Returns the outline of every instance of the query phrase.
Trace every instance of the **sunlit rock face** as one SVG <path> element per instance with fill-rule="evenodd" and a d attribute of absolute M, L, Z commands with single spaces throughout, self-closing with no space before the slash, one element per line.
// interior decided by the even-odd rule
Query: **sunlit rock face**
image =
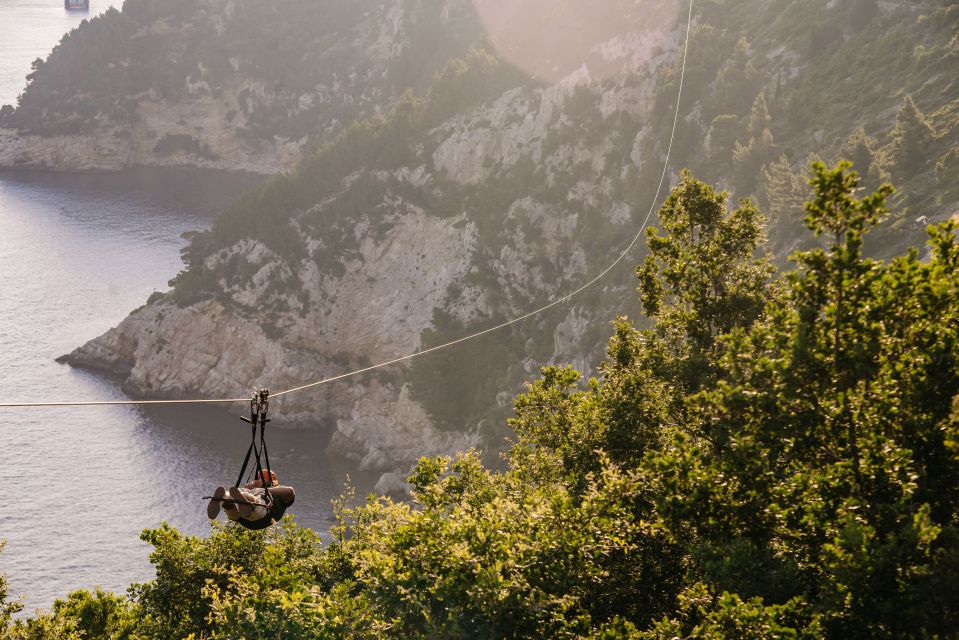
<path fill-rule="evenodd" d="M 587 74 L 590 79 L 599 80 L 649 63 L 662 49 L 680 18 L 681 9 L 688 4 L 675 0 L 472 0 L 497 54 L 537 79 L 549 83 L 554 83 L 577 72 Z"/>

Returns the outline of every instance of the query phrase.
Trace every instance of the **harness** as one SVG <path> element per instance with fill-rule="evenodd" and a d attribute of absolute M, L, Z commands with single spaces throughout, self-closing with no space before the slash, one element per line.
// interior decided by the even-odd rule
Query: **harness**
<path fill-rule="evenodd" d="M 248 521 L 242 518 L 236 521 L 247 529 L 260 530 L 267 528 L 282 518 L 288 505 L 274 498 L 264 478 L 273 478 L 265 438 L 265 426 L 271 420 L 267 417 L 269 406 L 269 391 L 265 389 L 254 389 L 250 403 L 250 417 L 240 416 L 241 420 L 251 425 L 251 440 L 234 486 L 238 488 L 243 484 L 245 474 L 247 483 L 253 477 L 260 478 L 264 491 L 264 506 L 267 510 L 267 515 L 258 520 Z M 237 501 L 227 498 L 219 498 L 220 502 L 236 503 Z M 254 465 L 247 476 L 247 469 L 252 457 Z M 256 440 L 259 431 L 259 444 Z"/>
<path fill-rule="evenodd" d="M 267 472 L 267 477 L 272 479 L 272 474 L 265 439 L 265 433 L 266 423 L 271 422 L 267 416 L 269 405 L 269 391 L 265 389 L 253 390 L 250 406 L 250 419 L 241 415 L 241 419 L 251 425 L 251 442 L 246 454 L 234 486 L 240 487 L 252 454 L 255 461 L 255 469 L 251 469 L 251 476 L 256 471 L 256 477 L 261 479 L 266 490 L 263 471 Z M 272 502 L 272 497 L 267 490 L 267 506 Z M 257 446 L 257 426 L 259 430 L 260 442 Z M 262 463 L 265 462 L 265 470 Z M 261 455 L 263 459 L 261 463 Z"/>
<path fill-rule="evenodd" d="M 281 520 L 286 510 L 289 505 L 284 504 L 282 500 L 274 499 L 267 488 L 265 495 L 269 497 L 269 502 L 267 507 L 268 511 L 264 517 L 257 520 L 250 521 L 242 518 L 236 521 L 242 526 L 249 530 L 262 530 L 268 528 L 280 520 Z"/>

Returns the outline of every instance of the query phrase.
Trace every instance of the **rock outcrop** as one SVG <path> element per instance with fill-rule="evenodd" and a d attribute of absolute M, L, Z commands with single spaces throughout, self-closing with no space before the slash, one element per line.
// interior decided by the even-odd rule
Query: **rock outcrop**
<path fill-rule="evenodd" d="M 292 169 L 307 150 L 327 143 L 354 120 L 384 112 L 406 88 L 426 84 L 451 56 L 465 54 L 481 37 L 467 0 L 358 0 L 346 4 L 329 0 L 279 0 L 267 4 L 241 0 L 208 0 L 202 3 L 158 3 L 130 0 L 121 11 L 111 9 L 69 33 L 32 74 L 16 108 L 0 109 L 0 167 L 70 170 L 115 170 L 134 165 L 202 167 L 269 174 Z M 427 28 L 451 36 L 435 44 L 436 56 L 426 55 L 420 31 Z M 270 23 L 270 34 L 284 34 L 284 38 L 263 33 L 263 22 Z"/>
<path fill-rule="evenodd" d="M 237 258 L 248 264 L 252 274 L 242 287 L 227 288 L 230 305 L 213 299 L 182 307 L 162 298 L 135 311 L 119 325 L 60 359 L 72 365 L 106 370 L 122 377 L 124 390 L 133 396 L 178 397 L 195 393 L 207 397 L 235 396 L 241 390 L 267 385 L 275 391 L 332 376 L 368 361 L 387 361 L 418 349 L 423 328 L 429 326 L 434 308 L 442 304 L 447 287 L 463 278 L 474 250 L 475 229 L 461 217 L 441 220 L 395 200 L 392 227 L 374 238 L 371 228 L 357 227 L 358 253 L 337 277 L 319 271 L 315 262 L 302 262 L 297 277 L 309 295 L 310 305 L 291 298 L 294 310 L 282 338 L 268 334 L 261 325 L 265 309 L 275 308 L 277 292 L 269 287 L 271 273 L 290 269 L 287 262 L 258 242 L 246 239 L 208 258 L 209 268 Z M 285 423 L 313 427 L 321 422 L 336 427 L 331 449 L 358 462 L 363 470 L 391 471 L 407 467 L 424 451 L 451 452 L 475 445 L 475 434 L 437 430 L 422 406 L 411 399 L 401 371 L 393 370 L 277 399 Z"/>

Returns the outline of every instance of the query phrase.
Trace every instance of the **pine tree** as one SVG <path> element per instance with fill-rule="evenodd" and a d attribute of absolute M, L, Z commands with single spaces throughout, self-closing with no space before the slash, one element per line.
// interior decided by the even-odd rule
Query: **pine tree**
<path fill-rule="evenodd" d="M 746 131 L 738 116 L 731 114 L 724 114 L 716 117 L 712 122 L 708 133 L 709 147 L 709 157 L 712 164 L 726 165 L 730 161 L 736 141 L 746 135 Z"/>
<path fill-rule="evenodd" d="M 872 169 L 874 158 L 874 152 L 876 141 L 867 135 L 862 125 L 852 132 L 840 149 L 840 158 L 852 163 L 854 169 L 862 176 L 867 176 Z"/>
<path fill-rule="evenodd" d="M 921 169 L 928 161 L 928 149 L 935 136 L 935 132 L 928 120 L 915 104 L 911 96 L 906 96 L 903 105 L 897 114 L 895 127 L 892 133 L 892 144 L 889 152 L 893 170 L 899 179 L 908 179 L 919 173 Z"/>
<path fill-rule="evenodd" d="M 743 196 L 751 195 L 756 189 L 766 160 L 774 154 L 774 144 L 771 132 L 767 128 L 759 138 L 750 138 L 748 144 L 736 143 L 733 152 L 733 182 L 738 193 Z"/>
<path fill-rule="evenodd" d="M 765 92 L 761 91 L 757 96 L 751 108 L 749 124 L 749 132 L 751 137 L 759 139 L 763 136 L 765 131 L 769 129 L 772 121 L 768 109 L 765 97 Z"/>
<path fill-rule="evenodd" d="M 790 224 L 800 220 L 806 193 L 808 191 L 801 173 L 794 171 L 787 157 L 783 153 L 776 162 L 767 164 L 763 171 L 764 192 L 767 205 L 766 211 L 770 221 L 770 227 L 774 228 L 783 223 Z"/>
<path fill-rule="evenodd" d="M 769 128 L 771 119 L 767 106 L 764 92 L 760 92 L 754 101 L 751 109 L 748 127 L 749 138 L 747 143 L 737 142 L 733 147 L 733 183 L 740 195 L 752 194 L 756 189 L 763 174 L 764 165 L 774 157 L 775 148 L 773 135 Z"/>
<path fill-rule="evenodd" d="M 720 71 L 716 81 L 716 88 L 715 113 L 744 113 L 748 106 L 748 97 L 754 95 L 759 85 L 759 75 L 748 56 L 749 44 L 748 40 L 744 37 L 738 41 L 734 53 Z"/>

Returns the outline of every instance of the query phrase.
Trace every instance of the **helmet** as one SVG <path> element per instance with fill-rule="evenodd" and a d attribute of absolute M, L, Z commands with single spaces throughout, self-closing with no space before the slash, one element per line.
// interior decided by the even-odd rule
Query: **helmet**
<path fill-rule="evenodd" d="M 263 469 L 261 477 L 263 487 L 274 487 L 279 485 L 278 479 L 276 473 L 271 470 L 267 470 Z"/>

